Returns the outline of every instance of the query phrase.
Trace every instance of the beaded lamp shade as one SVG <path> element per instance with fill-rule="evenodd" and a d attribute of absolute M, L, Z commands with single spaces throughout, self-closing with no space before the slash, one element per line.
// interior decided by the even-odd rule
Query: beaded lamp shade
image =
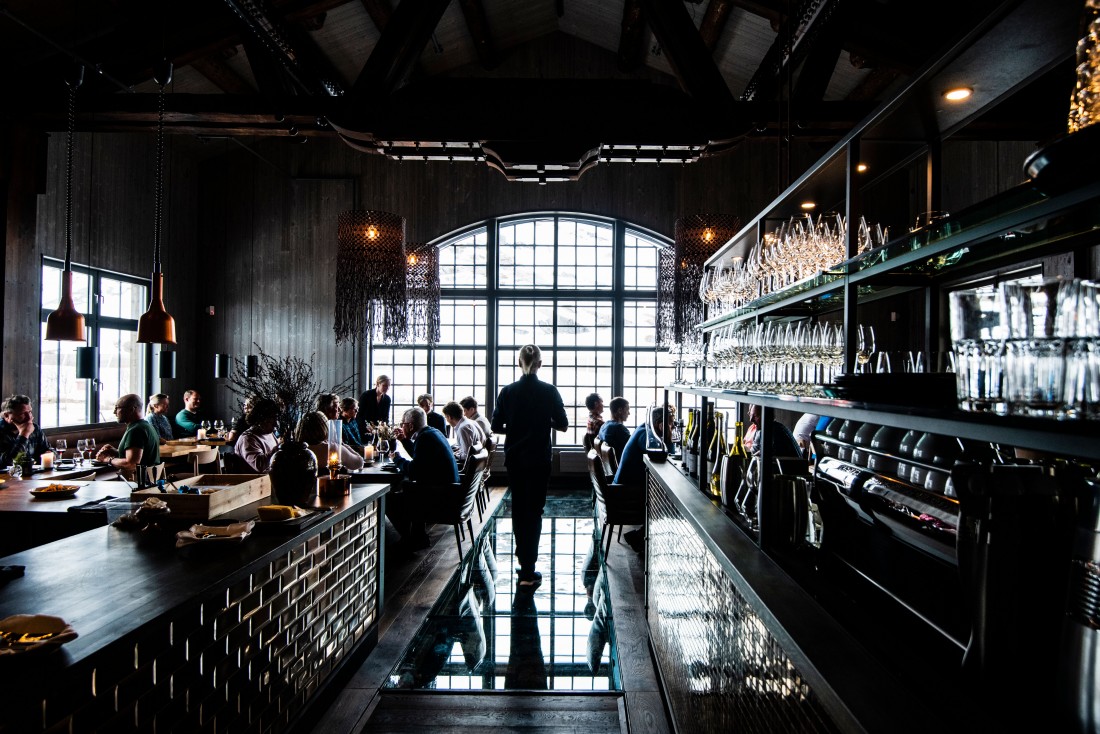
<path fill-rule="evenodd" d="M 339 216 L 335 313 L 334 330 L 337 343 L 373 334 L 383 342 L 396 343 L 406 338 L 406 298 L 405 219 L 398 215 L 385 212 L 356 210 L 344 212 Z"/>
<path fill-rule="evenodd" d="M 425 243 L 408 246 L 407 263 L 407 312 L 409 341 L 435 344 L 439 341 L 440 331 L 440 289 L 438 249 Z"/>
<path fill-rule="evenodd" d="M 691 348 L 701 347 L 703 336 L 693 328 L 704 319 L 704 307 L 698 296 L 699 286 L 706 260 L 738 231 L 740 223 L 738 216 L 722 214 L 697 214 L 676 219 L 674 235 L 674 250 L 671 258 L 661 258 L 659 270 L 658 309 L 658 343 L 663 346 L 678 345 Z"/>

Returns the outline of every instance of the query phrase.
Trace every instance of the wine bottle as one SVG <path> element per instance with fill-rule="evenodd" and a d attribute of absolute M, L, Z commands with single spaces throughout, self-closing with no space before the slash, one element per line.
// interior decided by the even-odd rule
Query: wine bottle
<path fill-rule="evenodd" d="M 740 485 L 744 472 L 746 455 L 743 445 L 743 425 L 742 421 L 736 421 L 733 442 L 725 459 L 721 485 L 721 497 L 723 505 L 729 506 L 733 503 L 735 495 Z"/>
<path fill-rule="evenodd" d="M 691 408 L 688 412 L 686 428 L 683 433 L 681 442 L 682 446 L 682 459 L 684 468 L 689 474 L 692 472 L 693 464 L 691 453 L 691 447 L 692 437 L 695 427 L 695 410 Z"/>
<path fill-rule="evenodd" d="M 721 482 L 723 470 L 723 461 L 728 451 L 728 447 L 723 426 L 724 422 L 724 416 L 722 412 L 715 411 L 715 428 L 712 440 L 712 449 L 709 453 L 710 483 L 710 490 L 713 497 L 717 498 L 721 497 Z"/>

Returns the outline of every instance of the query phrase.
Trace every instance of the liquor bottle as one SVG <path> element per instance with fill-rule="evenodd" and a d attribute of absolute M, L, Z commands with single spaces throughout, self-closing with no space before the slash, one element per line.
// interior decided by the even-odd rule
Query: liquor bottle
<path fill-rule="evenodd" d="M 713 497 L 717 498 L 721 497 L 721 483 L 723 468 L 723 461 L 728 451 L 728 447 L 723 426 L 724 413 L 715 411 L 715 429 L 711 444 L 711 449 L 708 454 L 710 473 L 710 490 Z"/>
<path fill-rule="evenodd" d="M 701 476 L 705 479 L 710 468 L 710 446 L 713 439 L 714 431 L 714 412 L 712 408 L 706 414 L 705 419 L 700 415 L 701 419 L 699 423 L 702 429 L 696 442 L 698 456 L 697 457 L 697 473 L 693 476 Z"/>
<path fill-rule="evenodd" d="M 743 445 L 743 424 L 740 420 L 735 425 L 734 439 L 725 460 L 721 485 L 721 497 L 723 505 L 730 506 L 733 502 L 736 493 L 741 484 L 745 466 L 746 455 Z"/>
<path fill-rule="evenodd" d="M 681 455 L 684 469 L 690 474 L 691 470 L 691 445 L 692 435 L 695 425 L 695 411 L 692 409 L 688 411 L 686 428 L 683 431 L 681 439 Z"/>

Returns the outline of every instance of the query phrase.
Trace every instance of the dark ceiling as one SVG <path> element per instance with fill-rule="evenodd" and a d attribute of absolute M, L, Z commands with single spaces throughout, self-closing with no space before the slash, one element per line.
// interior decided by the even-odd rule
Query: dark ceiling
<path fill-rule="evenodd" d="M 0 39 L 8 122 L 64 126 L 65 79 L 78 61 L 89 68 L 78 98 L 79 127 L 101 130 L 148 130 L 156 121 L 155 65 L 164 57 L 175 65 L 166 100 L 167 131 L 200 135 L 311 137 L 339 135 L 356 150 L 403 159 L 484 161 L 515 180 L 566 180 L 601 162 L 682 162 L 720 153 L 749 136 L 790 136 L 827 142 L 838 140 L 872 109 L 957 40 L 1028 3 L 997 0 L 802 0 L 403 0 L 14 0 L 0 5 Z M 1046 7 L 1079 8 L 1079 0 L 1045 0 Z M 1068 46 L 1054 54 L 1063 60 L 1073 49 Z"/>

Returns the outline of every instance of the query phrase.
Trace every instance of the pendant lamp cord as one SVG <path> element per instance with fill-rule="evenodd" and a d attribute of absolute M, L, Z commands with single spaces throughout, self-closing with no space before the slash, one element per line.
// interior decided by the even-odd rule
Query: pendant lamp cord
<path fill-rule="evenodd" d="M 163 202 L 163 160 L 164 136 L 163 129 L 164 125 L 165 103 L 164 84 L 160 88 L 158 118 L 157 146 L 156 181 L 155 203 L 154 254 L 154 273 L 161 273 L 161 237 Z"/>
<path fill-rule="evenodd" d="M 69 90 L 66 171 L 65 208 L 66 213 L 65 224 L 65 232 L 66 244 L 64 270 L 71 271 L 72 229 L 72 195 L 73 173 L 73 158 L 75 119 L 75 102 L 77 86 L 72 83 Z"/>

